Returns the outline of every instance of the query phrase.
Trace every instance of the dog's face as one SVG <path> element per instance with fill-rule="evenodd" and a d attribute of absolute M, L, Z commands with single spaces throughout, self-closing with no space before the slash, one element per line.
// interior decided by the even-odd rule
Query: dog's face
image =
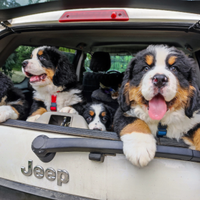
<path fill-rule="evenodd" d="M 113 116 L 112 110 L 110 107 L 103 105 L 105 104 L 99 103 L 94 103 L 92 104 L 87 104 L 84 111 L 83 116 L 88 124 L 89 128 L 89 129 L 96 130 L 105 131 L 110 129 L 112 124 Z"/>
<path fill-rule="evenodd" d="M 182 52 L 173 47 L 170 48 L 166 46 L 162 45 L 151 45 L 144 50 L 138 53 L 132 61 L 126 71 L 123 82 L 120 94 L 119 102 L 122 110 L 127 111 L 131 108 L 133 108 L 139 104 L 144 110 L 148 112 L 150 118 L 156 120 L 160 120 L 164 117 L 165 113 L 169 110 L 173 111 L 178 109 L 185 108 L 187 116 L 191 117 L 192 112 L 192 107 L 195 107 L 195 99 L 192 97 L 195 97 L 195 80 L 194 65 L 188 57 Z"/>
<path fill-rule="evenodd" d="M 76 81 L 76 76 L 72 68 L 67 59 L 62 52 L 60 52 L 56 49 L 52 47 L 43 46 L 35 49 L 33 51 L 30 59 L 23 61 L 22 66 L 22 70 L 26 77 L 30 78 L 30 82 L 32 86 L 38 87 L 42 87 L 53 83 L 54 85 L 59 86 L 63 86 L 69 84 L 70 84 Z"/>

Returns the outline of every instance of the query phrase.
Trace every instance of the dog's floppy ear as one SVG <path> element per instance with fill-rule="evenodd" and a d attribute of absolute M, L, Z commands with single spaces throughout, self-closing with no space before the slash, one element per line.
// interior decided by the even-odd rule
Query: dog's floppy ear
<path fill-rule="evenodd" d="M 107 126 L 106 130 L 109 131 L 113 131 L 113 120 L 115 112 L 115 110 L 111 107 L 108 105 L 106 105 L 104 104 L 105 107 L 107 112 L 109 112 L 109 116 L 110 116 L 107 122 Z"/>
<path fill-rule="evenodd" d="M 190 86 L 190 93 L 189 95 L 187 104 L 185 110 L 185 115 L 190 118 L 193 117 L 193 113 L 197 110 L 199 109 L 200 102 L 200 98 L 199 89 L 197 85 L 197 75 L 194 64 L 193 64 L 190 70 L 189 78 Z"/>
<path fill-rule="evenodd" d="M 130 62 L 130 63 L 127 68 L 124 75 L 121 87 L 119 91 L 119 93 L 118 102 L 120 107 L 123 111 L 124 112 L 128 111 L 129 109 L 130 111 L 130 107 L 129 92 L 129 82 L 132 78 L 132 71 L 135 64 L 135 59 L 132 59 Z"/>
<path fill-rule="evenodd" d="M 109 113 L 111 118 L 112 121 L 115 113 L 115 112 L 114 108 L 113 108 L 108 105 L 105 105 L 104 103 L 104 105 L 106 109 Z"/>
<path fill-rule="evenodd" d="M 73 68 L 72 64 L 70 64 L 67 57 L 61 52 L 54 48 L 50 48 L 49 50 L 51 53 L 52 61 L 56 67 L 54 76 L 53 77 L 53 81 L 54 85 L 59 86 L 64 86 L 68 87 L 70 85 L 74 84 L 77 80 L 76 74 Z"/>

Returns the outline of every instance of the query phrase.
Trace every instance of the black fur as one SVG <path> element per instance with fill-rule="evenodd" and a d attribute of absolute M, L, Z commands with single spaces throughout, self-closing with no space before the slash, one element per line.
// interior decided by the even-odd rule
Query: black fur
<path fill-rule="evenodd" d="M 173 71 L 173 72 L 179 81 L 181 87 L 185 89 L 189 89 L 190 85 L 194 87 L 195 89 L 192 96 L 191 97 L 188 101 L 188 104 L 185 110 L 185 112 L 186 116 L 190 118 L 192 117 L 194 112 L 199 109 L 200 103 L 200 98 L 199 91 L 198 87 L 196 83 L 197 77 L 195 70 L 195 65 L 194 60 L 188 57 L 181 51 L 175 48 L 171 48 L 171 52 L 166 59 L 166 65 L 169 70 L 173 67 L 177 70 Z M 155 65 L 155 59 L 154 57 L 154 61 L 151 66 L 147 65 L 145 61 L 145 57 L 147 54 L 153 56 L 153 52 L 148 52 L 147 49 L 146 49 L 136 54 L 135 58 L 133 58 L 129 64 L 125 73 L 119 95 L 118 101 L 121 108 L 124 112 L 128 111 L 130 108 L 130 102 L 126 101 L 127 98 L 128 100 L 128 93 L 125 93 L 125 86 L 128 81 L 130 85 L 131 86 L 139 86 L 140 83 L 145 73 L 146 73 L 144 69 L 148 66 L 150 69 L 149 70 L 153 69 Z M 168 58 L 174 55 L 177 57 L 176 62 L 171 66 L 167 63 Z"/>
<path fill-rule="evenodd" d="M 113 129 L 113 121 L 115 110 L 109 106 L 106 105 L 102 103 L 96 102 L 92 102 L 94 103 L 88 103 L 84 106 L 83 115 L 83 116 L 88 124 L 92 122 L 94 117 L 95 117 L 96 114 L 94 109 L 90 106 L 95 105 L 101 104 L 101 105 L 103 108 L 102 112 L 106 111 L 106 116 L 105 116 L 103 121 L 101 115 L 100 117 L 101 123 L 104 124 L 105 127 L 107 131 L 112 131 Z M 90 110 L 94 111 L 94 116 L 91 116 L 89 113 Z M 90 118 L 90 120 L 87 119 Z"/>
<path fill-rule="evenodd" d="M 54 75 L 53 80 L 54 85 L 59 86 L 64 86 L 67 88 L 71 88 L 76 82 L 77 78 L 72 64 L 70 64 L 66 56 L 61 52 L 55 48 L 53 47 L 49 48 L 45 48 L 42 56 L 46 56 L 48 58 L 44 60 L 41 60 L 41 62 L 46 68 L 50 68 L 56 71 Z M 40 57 L 39 54 L 38 57 Z"/>
<path fill-rule="evenodd" d="M 79 93 L 78 93 L 73 94 L 79 96 L 82 101 L 73 105 L 68 105 L 71 106 L 77 110 L 80 115 L 83 111 L 82 106 L 83 103 L 84 105 L 84 100 L 82 94 L 82 88 L 78 82 L 77 83 L 77 79 L 75 71 L 72 65 L 68 60 L 68 59 L 64 53 L 60 51 L 53 47 L 43 47 L 38 49 L 37 56 L 41 66 L 44 68 L 51 69 L 53 74 L 53 78 L 52 81 L 54 85 L 58 87 L 60 86 L 64 88 L 62 91 L 58 91 L 61 93 L 68 92 L 70 92 L 70 90 L 75 89 L 79 90 Z M 31 115 L 37 110 L 40 108 L 44 108 L 47 110 L 51 109 L 50 108 L 46 108 L 45 104 L 43 103 L 44 99 L 40 101 L 34 100 L 33 105 L 32 104 L 30 115 Z M 49 95 L 51 95 L 50 92 Z"/>
<path fill-rule="evenodd" d="M 144 68 L 148 67 L 148 71 L 153 69 L 155 65 L 155 61 L 156 57 L 154 55 L 155 52 L 145 49 L 145 50 L 138 52 L 135 57 L 130 62 L 125 73 L 121 87 L 119 93 L 118 101 L 120 106 L 117 111 L 115 115 L 114 122 L 114 130 L 119 134 L 122 129 L 127 125 L 133 121 L 138 118 L 132 117 L 128 117 L 124 115 L 130 108 L 129 94 L 126 91 L 126 85 L 128 82 L 130 86 L 138 87 L 142 79 L 146 72 Z M 167 57 L 165 63 L 166 63 L 166 67 L 173 72 L 179 82 L 180 86 L 185 89 L 189 90 L 191 86 L 195 88 L 191 97 L 189 97 L 185 111 L 185 115 L 190 118 L 193 117 L 193 113 L 200 108 L 200 99 L 199 90 L 197 84 L 197 76 L 195 70 L 196 66 L 195 65 L 194 60 L 188 57 L 181 51 L 175 48 L 171 48 L 170 53 Z M 154 59 L 153 58 L 153 62 L 149 67 L 145 61 L 145 55 L 152 55 Z M 168 60 L 170 56 L 176 56 L 176 62 L 169 66 Z M 175 70 L 171 70 L 174 66 Z"/>
<path fill-rule="evenodd" d="M 0 72 L 0 102 L 2 101 L 5 96 L 6 98 L 5 102 L 6 104 L 4 105 L 9 105 L 16 109 L 19 114 L 18 120 L 19 119 L 24 120 L 27 118 L 28 114 L 27 115 L 28 109 L 28 104 L 25 99 L 25 97 L 20 89 L 14 87 L 14 86 L 10 78 L 7 77 L 7 76 Z"/>
<path fill-rule="evenodd" d="M 120 137 L 120 133 L 123 128 L 129 124 L 133 123 L 137 118 L 135 117 L 131 117 L 125 116 L 123 110 L 122 112 L 121 108 L 118 108 L 118 109 L 115 114 L 113 124 L 115 133 L 116 132 Z"/>
<path fill-rule="evenodd" d="M 47 109 L 43 101 L 40 101 L 33 99 L 33 101 L 29 115 L 30 116 L 36 111 L 41 108 L 43 108 Z"/>
<path fill-rule="evenodd" d="M 120 106 L 123 111 L 125 112 L 129 110 L 130 110 L 130 102 L 127 102 L 126 99 L 128 99 L 128 95 L 129 94 L 125 93 L 125 88 L 126 90 L 125 86 L 128 81 L 132 79 L 132 74 L 133 68 L 135 64 L 135 59 L 132 59 L 129 64 L 124 74 L 124 75 L 121 87 L 119 91 L 119 95 L 118 100 Z"/>

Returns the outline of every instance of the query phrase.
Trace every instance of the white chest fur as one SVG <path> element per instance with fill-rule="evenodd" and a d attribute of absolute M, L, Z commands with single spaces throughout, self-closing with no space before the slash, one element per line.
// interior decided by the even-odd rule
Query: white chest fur
<path fill-rule="evenodd" d="M 172 138 L 180 139 L 181 135 L 182 137 L 184 133 L 186 133 L 198 123 L 200 122 L 200 114 L 194 113 L 193 117 L 192 118 L 188 118 L 185 114 L 184 108 L 176 111 L 167 111 L 165 115 L 161 121 L 155 120 L 153 120 L 149 117 L 148 112 L 147 110 L 140 107 L 141 106 L 137 106 L 126 113 L 129 115 L 139 118 L 147 123 L 153 135 L 156 136 L 158 125 L 160 121 L 163 125 L 167 125 L 167 137 Z"/>
<path fill-rule="evenodd" d="M 51 97 L 52 95 L 56 95 L 57 111 L 61 110 L 64 107 L 76 104 L 82 101 L 81 97 L 80 97 L 76 94 L 80 94 L 81 92 L 81 90 L 76 89 L 72 89 L 66 92 L 56 92 L 59 91 L 59 88 L 46 88 L 46 86 L 44 90 L 44 88 L 40 89 L 37 88 L 37 91 L 34 92 L 34 98 L 43 101 L 47 109 L 47 111 L 50 111 L 51 101 Z"/>

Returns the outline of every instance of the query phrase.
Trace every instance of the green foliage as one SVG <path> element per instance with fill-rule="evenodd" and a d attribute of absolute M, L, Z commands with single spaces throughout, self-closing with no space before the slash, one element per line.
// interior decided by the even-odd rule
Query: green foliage
<path fill-rule="evenodd" d="M 111 66 L 110 70 L 116 70 L 120 72 L 124 72 L 126 69 L 128 64 L 133 57 L 131 56 L 111 56 Z M 91 54 L 87 54 L 87 56 L 85 60 L 84 66 L 85 66 L 86 71 L 91 71 L 89 67 L 90 65 L 91 58 Z"/>
<path fill-rule="evenodd" d="M 72 64 L 75 56 L 76 50 L 72 49 L 70 49 L 63 47 L 59 47 L 59 50 L 63 52 L 67 57 L 70 63 Z"/>
<path fill-rule="evenodd" d="M 20 4 L 15 1 L 17 0 L 0 0 L 0 8 L 3 9 L 9 8 L 20 7 L 21 5 Z"/>
<path fill-rule="evenodd" d="M 87 56 L 84 63 L 85 69 L 87 72 L 90 71 L 91 71 L 89 67 L 90 66 L 91 58 L 92 57 L 91 54 L 87 53 Z"/>
<path fill-rule="evenodd" d="M 111 66 L 110 70 L 116 70 L 120 72 L 124 72 L 126 69 L 128 64 L 133 57 L 131 56 L 111 56 Z"/>
<path fill-rule="evenodd" d="M 17 71 L 21 71 L 22 63 L 25 60 L 30 58 L 32 52 L 35 47 L 25 46 L 19 46 L 8 58 L 2 68 L 2 70 L 5 74 L 10 76 L 11 78 L 13 74 L 13 70 Z"/>
<path fill-rule="evenodd" d="M 7 75 L 11 77 L 13 77 L 12 76 L 14 72 L 12 71 L 20 71 L 21 73 L 22 62 L 27 59 L 31 59 L 30 58 L 32 52 L 35 47 L 25 46 L 19 46 L 8 58 L 2 68 L 2 71 Z M 71 64 L 72 63 L 73 63 L 74 58 L 76 51 L 76 50 L 66 48 L 62 47 L 60 47 L 59 50 L 63 52 L 68 58 Z"/>
<path fill-rule="evenodd" d="M 64 47 L 59 47 L 59 50 L 63 52 L 71 53 L 75 54 L 76 52 L 77 51 L 73 49 L 69 49 Z"/>

